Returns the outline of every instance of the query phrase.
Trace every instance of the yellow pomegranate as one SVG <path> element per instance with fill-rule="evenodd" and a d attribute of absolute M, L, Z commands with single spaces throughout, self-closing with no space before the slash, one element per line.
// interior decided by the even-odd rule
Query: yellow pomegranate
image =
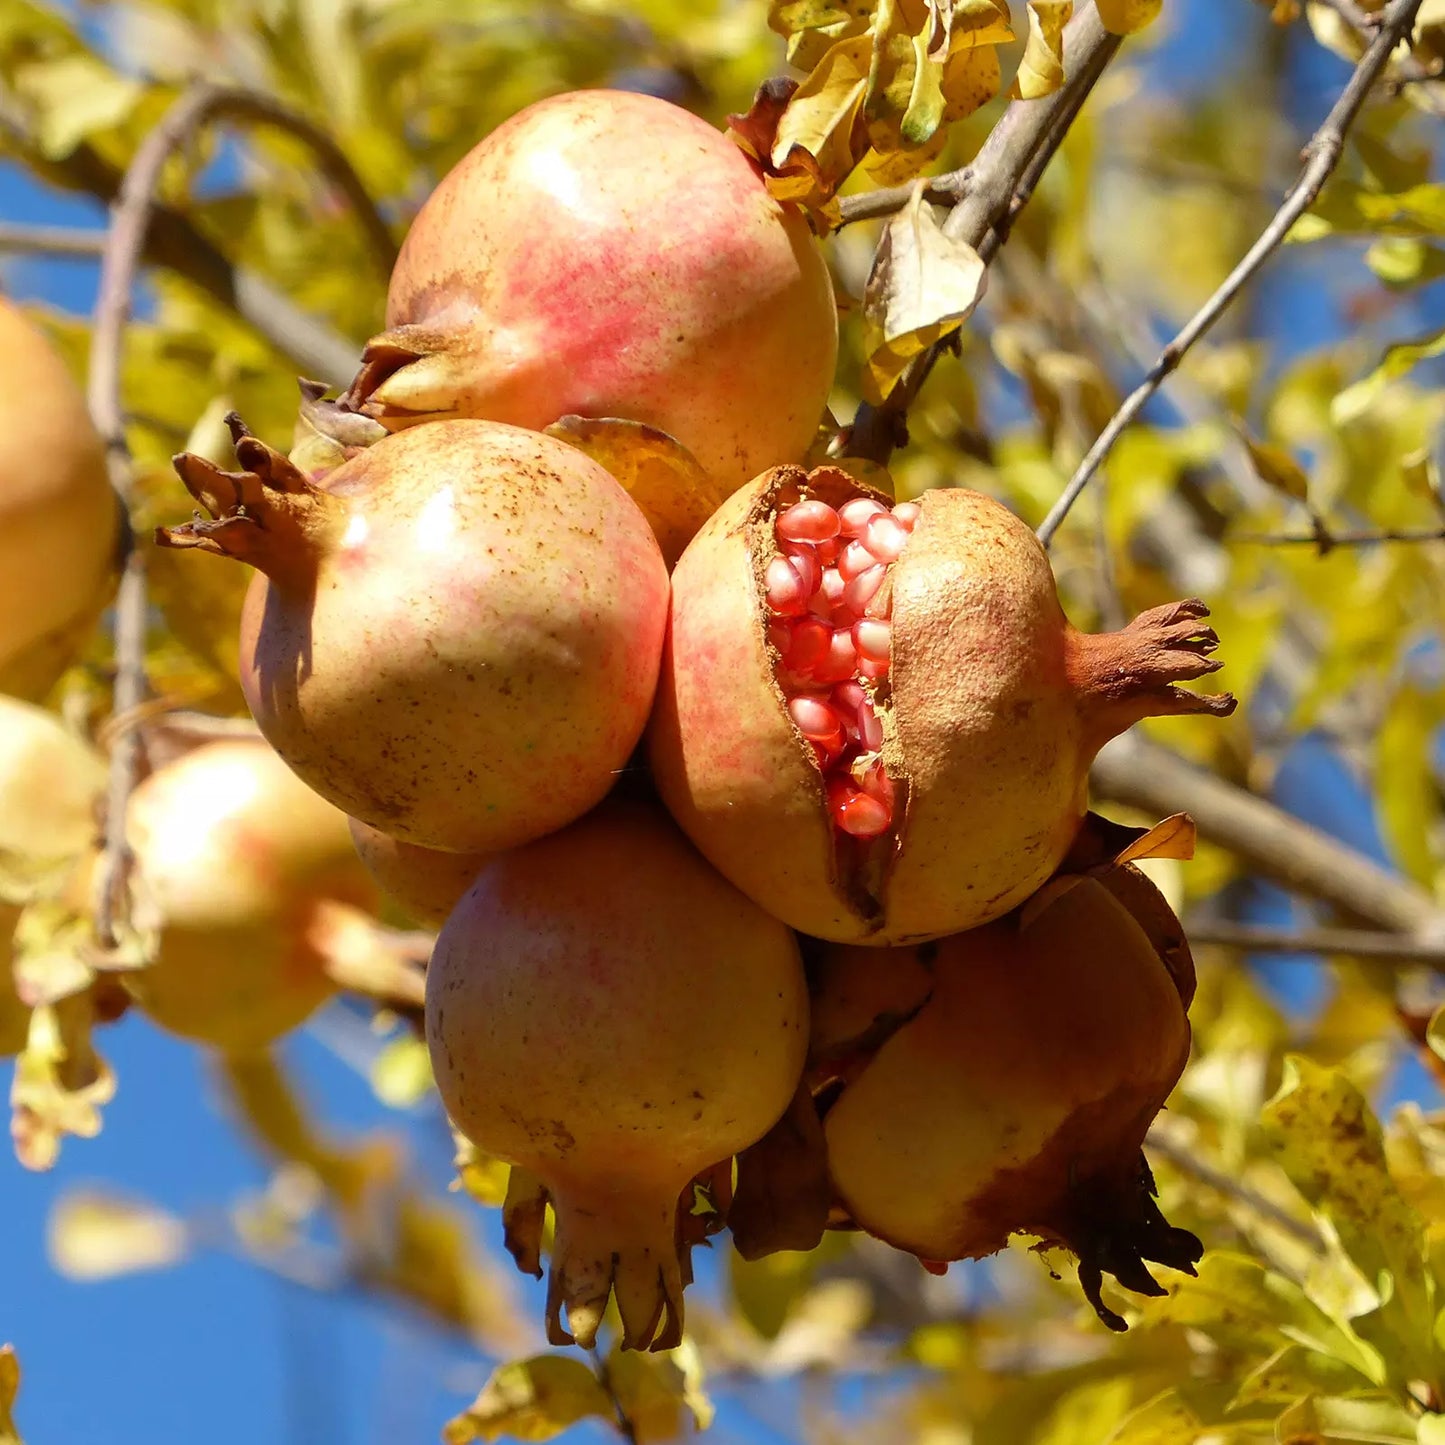
<path fill-rule="evenodd" d="M 0 296 L 0 690 L 30 697 L 42 696 L 77 653 L 110 594 L 121 518 L 107 478 L 103 449 L 77 385 L 51 343 L 14 303 Z"/>
<path fill-rule="evenodd" d="M 430 927 L 440 927 L 492 854 L 451 853 L 402 842 L 355 818 L 348 820 L 357 856 L 380 889 L 418 923 Z"/>
<path fill-rule="evenodd" d="M 305 787 L 265 742 L 238 738 L 206 744 L 161 768 L 142 783 L 132 797 L 128 820 L 141 906 L 151 911 L 159 931 L 159 954 L 151 966 L 127 977 L 127 986 L 145 1014 L 172 1032 L 233 1054 L 255 1051 L 302 1022 L 332 991 L 320 947 L 319 909 L 329 900 L 370 907 L 376 892 L 355 855 L 345 815 Z"/>

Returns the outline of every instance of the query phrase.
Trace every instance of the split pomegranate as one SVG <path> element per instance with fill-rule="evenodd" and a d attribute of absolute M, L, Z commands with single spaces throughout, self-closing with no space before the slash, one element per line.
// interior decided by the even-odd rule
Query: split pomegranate
<path fill-rule="evenodd" d="M 1185 1067 L 1191 1035 L 1178 987 L 1145 932 L 1104 883 L 1085 877 L 1052 898 L 976 930 L 904 950 L 838 946 L 826 952 L 819 974 L 817 1011 L 826 1032 L 813 1040 L 814 1074 L 841 1076 L 844 1086 L 824 1119 L 830 1173 L 851 1218 L 873 1234 L 930 1262 L 980 1257 L 1000 1250 L 1013 1232 L 1069 1247 L 1080 1256 L 1080 1281 L 1107 1324 L 1124 1325 L 1098 1298 L 1102 1270 L 1146 1295 L 1163 1293 L 1143 1263 L 1149 1259 L 1191 1272 L 1200 1252 L 1197 1239 L 1162 1220 L 1140 1150 L 1146 1131 Z"/>
<path fill-rule="evenodd" d="M 355 856 L 345 816 L 304 786 L 265 742 L 254 738 L 206 743 L 156 771 L 139 784 L 130 801 L 127 832 L 136 860 L 137 917 L 158 929 L 158 952 L 153 964 L 124 978 L 128 989 L 148 1017 L 175 1033 L 234 1055 L 254 1052 L 301 1023 L 333 992 L 318 943 L 323 908 L 328 901 L 370 907 L 376 892 Z"/>
<path fill-rule="evenodd" d="M 491 855 L 445 852 L 402 842 L 355 819 L 348 820 L 356 854 L 379 888 L 417 923 L 430 927 L 440 927 Z"/>
<path fill-rule="evenodd" d="M 111 593 L 121 513 L 108 481 L 102 444 L 91 423 L 80 391 L 51 343 L 17 306 L 0 296 L 0 691 L 32 698 L 42 696 L 79 651 Z"/>
<path fill-rule="evenodd" d="M 774 915 L 818 938 L 883 945 L 947 935 L 999 917 L 1034 892 L 1062 861 L 1084 815 L 1088 766 L 1105 741 L 1147 715 L 1231 712 L 1229 695 L 1199 696 L 1176 685 L 1218 669 L 1203 603 L 1186 601 L 1147 611 L 1121 632 L 1091 637 L 1072 628 L 1061 609 L 1046 555 L 1029 529 L 1002 505 L 974 491 L 941 489 L 897 506 L 837 469 L 781 467 L 729 498 L 689 546 L 674 570 L 672 618 L 649 745 L 659 791 L 682 827 L 719 870 Z"/>
<path fill-rule="evenodd" d="M 552 438 L 493 423 L 463 419 L 416 428 L 376 443 L 314 485 L 284 457 L 234 425 L 242 473 L 226 473 L 196 455 L 176 460 L 183 481 L 216 519 L 159 531 L 158 541 L 245 560 L 257 568 L 241 624 L 241 682 L 262 732 L 305 782 L 346 812 L 404 842 L 453 851 L 493 851 L 566 825 L 604 797 L 641 735 L 654 692 L 668 597 L 667 572 L 648 522 L 609 474 L 577 450 Z"/>
<path fill-rule="evenodd" d="M 676 105 L 645 95 L 598 90 L 560 95 L 529 107 L 496 129 L 444 178 L 413 223 L 391 278 L 384 331 L 367 345 L 362 368 L 342 403 L 395 428 L 440 415 L 474 416 L 540 429 L 568 414 L 622 418 L 659 428 L 680 441 L 729 492 L 771 464 L 800 459 L 816 433 L 831 386 L 837 350 L 836 309 L 827 265 L 801 213 L 772 199 L 756 166 L 730 138 Z"/>
<path fill-rule="evenodd" d="M 546 1188 L 557 1218 L 547 1308 L 549 1339 L 591 1345 L 610 1294 L 615 1294 L 626 1348 L 670 1348 L 682 1338 L 684 1266 L 679 1239 L 679 1196 L 694 1176 L 758 1140 L 789 1105 L 801 1074 L 808 1025 L 806 989 L 795 938 L 708 867 L 656 805 L 613 799 L 571 827 L 493 860 L 462 899 L 440 933 L 426 979 L 426 1032 L 438 1089 L 458 1128 L 481 1149 L 503 1158 Z M 525 1268 L 535 1265 L 542 1212 L 539 1201 L 513 1211 L 512 1249 Z"/>

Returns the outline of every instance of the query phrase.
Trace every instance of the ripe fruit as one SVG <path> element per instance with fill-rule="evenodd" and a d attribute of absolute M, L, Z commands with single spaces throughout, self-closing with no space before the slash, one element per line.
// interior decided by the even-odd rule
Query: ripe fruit
<path fill-rule="evenodd" d="M 814 937 L 880 945 L 941 936 L 999 917 L 1034 892 L 1062 861 L 1084 815 L 1087 767 L 1105 741 L 1147 715 L 1232 711 L 1230 696 L 1195 696 L 1174 684 L 1218 669 L 1201 602 L 1181 602 L 1147 612 L 1121 632 L 1091 637 L 1072 628 L 1061 610 L 1046 555 L 1028 528 L 1001 505 L 973 491 L 937 490 L 896 508 L 837 469 L 782 467 L 729 498 L 689 546 L 674 571 L 672 618 L 649 745 L 659 791 L 680 825 L 721 872 L 776 916 Z"/>
<path fill-rule="evenodd" d="M 842 1202 L 858 1225 L 929 1262 L 981 1257 L 996 1251 L 1017 1231 L 1079 1253 L 1081 1281 L 1107 1323 L 1123 1328 L 1097 1301 L 1099 1271 L 1108 1268 L 1130 1289 L 1162 1294 L 1143 1265 L 1144 1258 L 1190 1269 L 1199 1252 L 1192 1235 L 1168 1227 L 1157 1210 L 1140 1150 L 1146 1131 L 1182 1072 L 1189 1052 L 1190 1028 L 1177 985 L 1147 935 L 1106 884 L 1088 877 L 983 928 L 905 950 L 832 947 L 820 967 L 816 1013 L 824 1028 L 812 1041 L 815 1080 L 841 1075 L 844 1085 L 824 1120 L 831 1175 Z M 885 1042 L 866 1037 L 882 1023 L 889 1029 Z M 859 1064 L 857 1046 L 875 1050 Z"/>
<path fill-rule="evenodd" d="M 173 1032 L 231 1053 L 255 1052 L 303 1021 L 332 991 L 317 944 L 319 912 L 329 899 L 364 907 L 374 902 L 374 890 L 354 854 L 345 816 L 301 784 L 263 740 L 236 739 L 205 744 L 147 777 L 131 796 L 127 833 L 136 858 L 138 917 L 150 916 L 158 930 L 158 954 L 151 966 L 125 977 L 133 997 L 153 1020 Z"/>
<path fill-rule="evenodd" d="M 837 349 L 836 309 L 828 269 L 801 213 L 772 199 L 756 167 L 730 138 L 678 107 L 649 96 L 601 90 L 560 95 L 527 108 L 494 131 L 446 176 L 416 218 L 390 281 L 385 332 L 371 340 L 344 404 L 395 428 L 441 414 L 475 416 L 540 430 L 565 414 L 622 418 L 655 426 L 677 438 L 729 492 L 771 464 L 800 458 L 813 438 L 832 382 Z"/>
<path fill-rule="evenodd" d="M 491 855 L 445 852 L 401 842 L 353 818 L 349 823 L 356 854 L 380 889 L 418 923 L 430 927 L 440 927 Z"/>
<path fill-rule="evenodd" d="M 488 851 L 512 846 L 565 825 L 602 799 L 639 740 L 654 693 L 668 594 L 666 570 L 652 532 L 638 508 L 603 469 L 566 443 L 496 423 L 451 420 L 413 429 L 370 446 L 315 486 L 279 454 L 234 425 L 243 473 L 225 473 L 195 455 L 177 459 L 181 478 L 216 519 L 161 531 L 158 540 L 246 560 L 259 569 L 242 620 L 241 681 L 249 705 L 264 734 L 304 781 L 349 814 L 405 842 L 454 851 Z"/>
<path fill-rule="evenodd" d="M 107 479 L 103 449 L 73 378 L 48 340 L 15 305 L 0 296 L 0 691 L 31 697 L 42 696 L 71 661 L 109 597 L 121 515 Z"/>
<path fill-rule="evenodd" d="M 569 828 L 498 858 L 484 869 L 442 929 L 427 975 L 426 1030 L 438 1091 L 459 1129 L 478 1146 L 536 1177 L 550 1194 L 557 1220 L 548 1299 L 548 1334 L 553 1343 L 592 1343 L 610 1292 L 615 1290 L 627 1348 L 670 1348 L 681 1340 L 683 1276 L 677 1236 L 679 1195 L 694 1176 L 759 1139 L 788 1106 L 801 1073 L 807 1023 L 806 989 L 794 936 L 714 873 L 655 805 L 613 800 Z M 532 1260 L 536 1244 L 518 1240 L 519 1259 Z M 570 1334 L 560 1325 L 565 1303 Z"/>

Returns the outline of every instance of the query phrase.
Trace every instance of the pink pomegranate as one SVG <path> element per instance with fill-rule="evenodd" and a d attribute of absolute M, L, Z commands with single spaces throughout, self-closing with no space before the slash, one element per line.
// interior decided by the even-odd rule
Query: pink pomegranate
<path fill-rule="evenodd" d="M 458 905 L 439 935 L 426 980 L 426 1031 L 438 1089 L 458 1128 L 478 1147 L 514 1165 L 514 1185 L 528 1176 L 549 1195 L 557 1218 L 548 1301 L 548 1334 L 553 1343 L 592 1343 L 610 1295 L 616 1295 L 625 1348 L 668 1348 L 679 1343 L 683 1321 L 679 1197 L 693 1177 L 761 1138 L 787 1107 L 801 1074 L 807 1031 L 807 991 L 794 936 L 715 873 L 655 805 L 614 799 L 571 827 L 493 860 Z M 510 1244 L 524 1268 L 536 1265 L 541 1200 L 519 1186 Z"/>
<path fill-rule="evenodd" d="M 349 820 L 353 844 L 361 862 L 381 890 L 417 923 L 429 927 L 440 927 L 491 855 L 483 854 L 446 852 L 403 842 L 353 818 Z"/>
<path fill-rule="evenodd" d="M 1032 894 L 1063 860 L 1084 815 L 1088 766 L 1103 743 L 1147 715 L 1231 712 L 1229 695 L 1198 696 L 1175 684 L 1216 671 L 1216 639 L 1197 600 L 1155 608 L 1118 633 L 1093 636 L 1072 629 L 1060 607 L 1046 555 L 1029 529 L 1003 506 L 974 491 L 938 490 L 897 506 L 835 469 L 782 467 L 730 497 L 689 546 L 674 571 L 672 618 L 649 745 L 659 791 L 684 830 L 722 873 L 777 917 L 818 938 L 882 945 L 941 936 L 997 918 Z"/>
<path fill-rule="evenodd" d="M 833 377 L 837 346 L 836 308 L 826 263 L 801 213 L 772 199 L 755 165 L 730 138 L 679 107 L 648 96 L 600 90 L 560 95 L 527 108 L 494 131 L 446 176 L 415 219 L 390 282 L 385 332 L 372 339 L 344 403 L 395 428 L 441 414 L 479 417 L 540 429 L 567 414 L 621 418 L 662 429 L 686 446 L 727 491 L 741 485 L 767 466 L 801 458 L 820 423 Z"/>
<path fill-rule="evenodd" d="M 464 419 L 415 428 L 369 447 L 316 485 L 237 424 L 237 452 L 245 471 L 227 474 L 196 455 L 177 459 L 182 480 L 216 519 L 159 531 L 158 541 L 245 560 L 258 569 L 241 623 L 241 681 L 249 705 L 264 734 L 304 781 L 344 811 L 404 842 L 459 852 L 506 848 L 563 826 L 602 799 L 639 740 L 654 692 L 668 593 L 667 572 L 646 519 L 606 471 L 563 442 L 508 426 Z"/>

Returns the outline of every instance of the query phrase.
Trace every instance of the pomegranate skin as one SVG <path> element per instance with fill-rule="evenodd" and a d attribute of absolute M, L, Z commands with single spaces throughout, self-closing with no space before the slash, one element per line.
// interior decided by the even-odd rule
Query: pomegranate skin
<path fill-rule="evenodd" d="M 334 902 L 367 909 L 375 903 L 376 891 L 353 853 L 346 817 L 304 786 L 263 740 L 237 739 L 204 744 L 150 775 L 135 789 L 128 813 L 128 837 L 136 857 L 136 886 L 142 912 L 158 928 L 158 955 L 147 968 L 125 976 L 126 987 L 146 1015 L 170 1032 L 232 1054 L 254 1053 L 301 1023 L 333 992 L 318 945 L 323 909 Z"/>
<path fill-rule="evenodd" d="M 241 684 L 262 732 L 304 781 L 348 814 L 404 842 L 455 852 L 491 852 L 565 826 L 603 798 L 641 735 L 653 696 L 668 598 L 666 567 L 645 517 L 609 474 L 565 442 L 499 424 L 463 419 L 414 428 L 371 445 L 315 486 L 283 457 L 247 435 L 236 444 L 247 473 L 225 474 L 198 458 L 177 459 L 187 486 L 220 519 L 162 531 L 160 541 L 221 552 L 257 566 L 241 624 Z"/>
<path fill-rule="evenodd" d="M 1191 1036 L 1178 986 L 1141 926 L 1103 883 L 1083 877 L 1031 918 L 1029 909 L 969 932 L 910 949 L 832 948 L 819 970 L 819 997 L 841 996 L 843 1007 L 818 1006 L 833 1028 L 816 1052 L 840 1054 L 837 1026 L 844 1019 L 863 1024 L 857 1000 L 881 990 L 863 979 L 902 967 L 903 1022 L 844 1088 L 824 1119 L 830 1169 L 839 1196 L 853 1218 L 870 1232 L 927 1260 L 942 1261 L 993 1254 L 1017 1231 L 1088 1253 L 1101 1233 L 1143 1226 L 1149 1237 L 1149 1204 L 1140 1198 L 1140 1150 L 1146 1131 L 1184 1069 Z"/>
<path fill-rule="evenodd" d="M 910 540 L 891 569 L 891 665 L 879 698 L 883 762 L 899 793 L 895 821 L 888 833 L 862 848 L 833 828 L 815 755 L 788 714 L 777 677 L 762 594 L 775 517 L 800 496 L 836 506 L 857 495 L 886 500 L 835 469 L 775 468 L 724 502 L 674 568 L 670 623 L 649 740 L 652 768 L 669 811 L 715 867 L 769 911 L 802 932 L 828 940 L 885 946 L 944 936 L 998 918 L 1034 893 L 1062 862 L 1085 814 L 1088 764 L 1106 740 L 1147 715 L 1233 710 L 1231 696 L 1197 696 L 1174 684 L 1218 669 L 1202 604 L 1188 601 L 1146 613 L 1121 632 L 1092 637 L 1074 630 L 1063 614 L 1046 554 L 1026 525 L 992 498 L 960 488 L 926 492 Z"/>
<path fill-rule="evenodd" d="M 401 842 L 353 818 L 348 820 L 356 855 L 381 890 L 418 924 L 439 929 L 491 855 L 445 852 Z"/>
<path fill-rule="evenodd" d="M 121 512 L 108 482 L 102 444 L 91 423 L 80 390 L 50 342 L 17 306 L 0 296 L 0 691 L 33 699 L 43 695 L 78 652 L 112 592 Z"/>
<path fill-rule="evenodd" d="M 676 105 L 645 95 L 599 90 L 560 95 L 527 108 L 496 129 L 444 178 L 412 224 L 390 281 L 385 332 L 370 343 L 346 402 L 394 428 L 438 414 L 476 416 L 540 430 L 565 414 L 622 418 L 660 428 L 685 445 L 729 492 L 771 464 L 800 458 L 812 440 L 827 401 L 837 355 L 836 305 L 825 260 L 801 213 L 774 200 L 753 163 L 730 138 Z"/>
<path fill-rule="evenodd" d="M 806 988 L 795 937 L 711 870 L 656 805 L 614 799 L 567 829 L 500 857 L 484 869 L 441 931 L 427 976 L 426 1030 L 438 1091 L 459 1129 L 473 1142 L 541 1182 L 551 1197 L 558 1222 L 547 1313 L 550 1339 L 591 1344 L 611 1289 L 615 1291 L 628 1348 L 668 1348 L 681 1338 L 683 1277 L 677 1241 L 679 1195 L 695 1175 L 760 1139 L 787 1107 L 801 1074 L 808 1025 Z"/>

